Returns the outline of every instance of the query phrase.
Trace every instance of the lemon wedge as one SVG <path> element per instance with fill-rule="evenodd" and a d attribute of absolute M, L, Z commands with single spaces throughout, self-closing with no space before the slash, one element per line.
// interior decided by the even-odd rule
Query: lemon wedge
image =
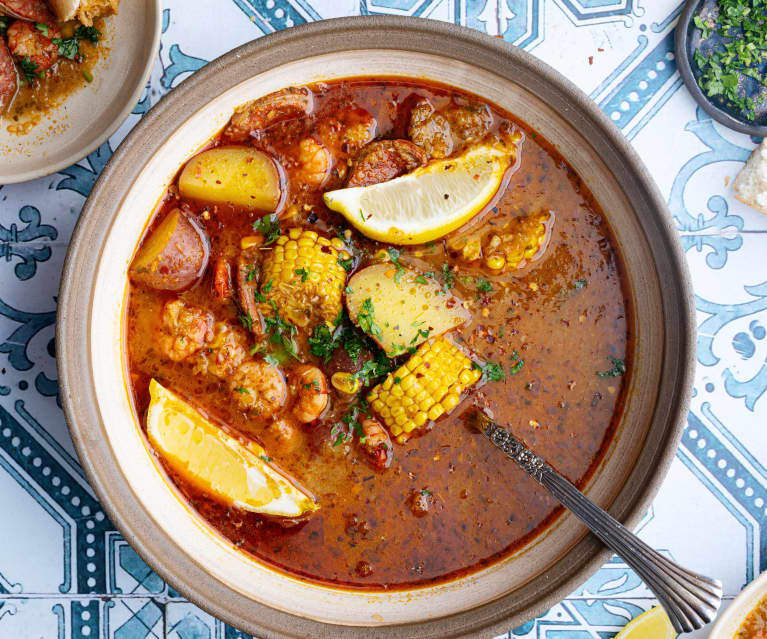
<path fill-rule="evenodd" d="M 213 424 L 182 399 L 152 379 L 149 388 L 151 398 L 147 415 L 147 430 L 150 441 L 173 471 L 204 492 L 225 502 L 256 513 L 288 517 L 296 517 L 318 509 L 312 497 L 289 481 L 269 465 L 265 449 L 251 440 L 243 444 Z"/>
<path fill-rule="evenodd" d="M 461 226 L 478 214 L 488 205 L 503 183 L 506 173 L 516 157 L 516 144 L 497 143 L 476 145 L 457 157 L 436 161 L 403 176 L 371 186 L 346 188 L 324 193 L 324 201 L 329 208 L 340 213 L 365 236 L 380 241 L 395 244 L 419 244 L 439 238 Z"/>
<path fill-rule="evenodd" d="M 614 639 L 675 639 L 677 635 L 665 610 L 660 606 L 656 606 L 635 618 L 616 635 Z"/>

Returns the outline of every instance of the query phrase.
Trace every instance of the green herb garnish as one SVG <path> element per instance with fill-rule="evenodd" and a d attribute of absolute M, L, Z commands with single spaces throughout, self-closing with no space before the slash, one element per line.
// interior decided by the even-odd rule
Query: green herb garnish
<path fill-rule="evenodd" d="M 483 377 L 486 381 L 497 382 L 505 380 L 505 372 L 503 368 L 500 364 L 488 361 L 481 367 Z"/>
<path fill-rule="evenodd" d="M 275 242 L 279 239 L 281 230 L 278 216 L 275 214 L 271 214 L 263 217 L 253 223 L 253 229 L 262 234 L 265 240 L 265 246 Z"/>
<path fill-rule="evenodd" d="M 376 338 L 381 339 L 382 337 L 382 333 L 380 328 L 375 321 L 375 313 L 371 297 L 363 301 L 363 305 L 357 317 L 356 322 L 364 332 Z"/>
<path fill-rule="evenodd" d="M 310 272 L 307 268 L 302 267 L 294 270 L 295 274 L 300 276 L 302 282 L 306 282 L 310 276 Z"/>
<path fill-rule="evenodd" d="M 598 376 L 603 378 L 610 377 L 616 377 L 621 375 L 626 372 L 626 366 L 624 360 L 618 358 L 608 357 L 608 358 L 612 363 L 612 368 L 605 372 L 597 372 Z"/>
<path fill-rule="evenodd" d="M 478 291 L 483 292 L 491 292 L 493 289 L 491 282 L 483 277 L 479 277 L 476 281 L 476 287 Z"/>

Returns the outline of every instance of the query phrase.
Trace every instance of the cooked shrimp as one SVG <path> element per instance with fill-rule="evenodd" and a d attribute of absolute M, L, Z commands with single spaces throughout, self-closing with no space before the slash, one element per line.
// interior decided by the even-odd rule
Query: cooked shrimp
<path fill-rule="evenodd" d="M 344 154 L 353 155 L 376 137 L 377 121 L 367 110 L 360 108 L 349 108 L 336 117 L 323 118 L 318 126 L 318 136 L 327 147 L 340 150 Z"/>
<path fill-rule="evenodd" d="M 326 147 L 312 137 L 306 137 L 299 144 L 298 167 L 294 175 L 297 180 L 310 188 L 316 189 L 321 187 L 329 177 L 332 166 L 332 157 Z"/>
<path fill-rule="evenodd" d="M 212 336 L 213 316 L 201 308 L 187 305 L 182 299 L 175 299 L 165 304 L 161 317 L 162 326 L 158 340 L 159 347 L 166 356 L 173 361 L 181 361 L 199 351 Z"/>
<path fill-rule="evenodd" d="M 194 372 L 206 372 L 220 378 L 227 378 L 232 376 L 237 368 L 245 359 L 248 354 L 247 342 L 244 333 L 239 329 L 232 327 L 225 322 L 216 322 L 213 327 L 212 336 L 208 342 L 208 347 L 201 351 L 195 367 Z"/>
<path fill-rule="evenodd" d="M 236 402 L 241 409 L 254 412 L 264 418 L 269 418 L 278 412 L 284 404 L 287 397 L 287 386 L 280 370 L 260 358 L 246 361 L 239 365 L 230 380 L 230 385 Z"/>
<path fill-rule="evenodd" d="M 367 456 L 369 461 L 374 468 L 382 470 L 390 466 L 393 456 L 393 447 L 388 433 L 385 429 L 376 419 L 370 418 L 366 418 L 361 421 L 361 426 L 363 433 L 360 443 Z"/>
<path fill-rule="evenodd" d="M 296 426 L 284 418 L 280 418 L 268 425 L 267 430 L 277 442 L 278 446 L 284 450 L 289 450 L 295 447 L 299 440 Z"/>
<path fill-rule="evenodd" d="M 302 423 L 308 423 L 318 418 L 325 409 L 328 403 L 329 397 L 326 377 L 318 367 L 307 365 L 300 365 L 291 370 L 291 388 L 297 397 L 292 410 L 294 416 Z"/>
<path fill-rule="evenodd" d="M 290 87 L 267 95 L 245 104 L 237 108 L 224 134 L 231 142 L 242 142 L 251 137 L 259 137 L 265 129 L 280 122 L 298 118 L 309 114 L 313 107 L 313 94 L 307 87 Z"/>
<path fill-rule="evenodd" d="M 58 45 L 51 41 L 56 38 L 60 38 L 60 32 L 54 23 L 44 23 L 39 25 L 25 21 L 19 20 L 12 23 L 7 32 L 9 50 L 17 59 L 22 60 L 29 65 L 35 65 L 29 70 L 37 74 L 49 69 L 58 59 Z"/>

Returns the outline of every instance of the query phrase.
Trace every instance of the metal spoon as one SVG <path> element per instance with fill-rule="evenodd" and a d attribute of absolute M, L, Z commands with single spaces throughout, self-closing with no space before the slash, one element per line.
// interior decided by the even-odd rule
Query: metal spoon
<path fill-rule="evenodd" d="M 587 526 L 601 541 L 624 560 L 643 580 L 665 609 L 676 631 L 681 633 L 690 632 L 704 626 L 713 619 L 721 604 L 722 586 L 720 581 L 706 577 L 685 569 L 662 556 L 632 533 L 610 515 L 588 499 L 573 485 L 549 466 L 544 459 L 536 455 L 509 432 L 498 425 L 478 409 L 472 425 L 544 487 Z"/>

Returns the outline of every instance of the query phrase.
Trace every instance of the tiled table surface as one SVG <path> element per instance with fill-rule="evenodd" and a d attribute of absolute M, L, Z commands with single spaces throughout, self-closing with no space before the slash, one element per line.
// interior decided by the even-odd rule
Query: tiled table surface
<path fill-rule="evenodd" d="M 58 174 L 29 183 L 0 187 L 0 307 L 0 639 L 43 639 L 118 638 L 229 639 L 245 636 L 182 599 L 140 560 L 102 513 L 77 462 L 57 399 L 54 333 L 57 287 L 69 237 L 84 201 L 101 168 L 128 131 L 162 95 L 209 60 L 246 41 L 292 25 L 336 16 L 385 13 L 454 21 L 503 38 L 529 50 L 574 80 L 614 120 L 648 165 L 667 200 L 693 276 L 699 333 L 695 390 L 687 428 L 670 473 L 638 532 L 647 542 L 685 565 L 722 578 L 728 600 L 767 566 L 767 266 L 767 218 L 734 200 L 729 184 L 757 141 L 715 125 L 687 94 L 674 65 L 673 30 L 680 8 L 679 0 L 166 0 L 161 50 L 146 93 L 117 134 L 88 158 Z M 613 559 L 572 595 L 539 618 L 509 632 L 508 637 L 578 639 L 610 637 L 630 619 L 656 603 L 649 592 L 619 560 Z"/>

